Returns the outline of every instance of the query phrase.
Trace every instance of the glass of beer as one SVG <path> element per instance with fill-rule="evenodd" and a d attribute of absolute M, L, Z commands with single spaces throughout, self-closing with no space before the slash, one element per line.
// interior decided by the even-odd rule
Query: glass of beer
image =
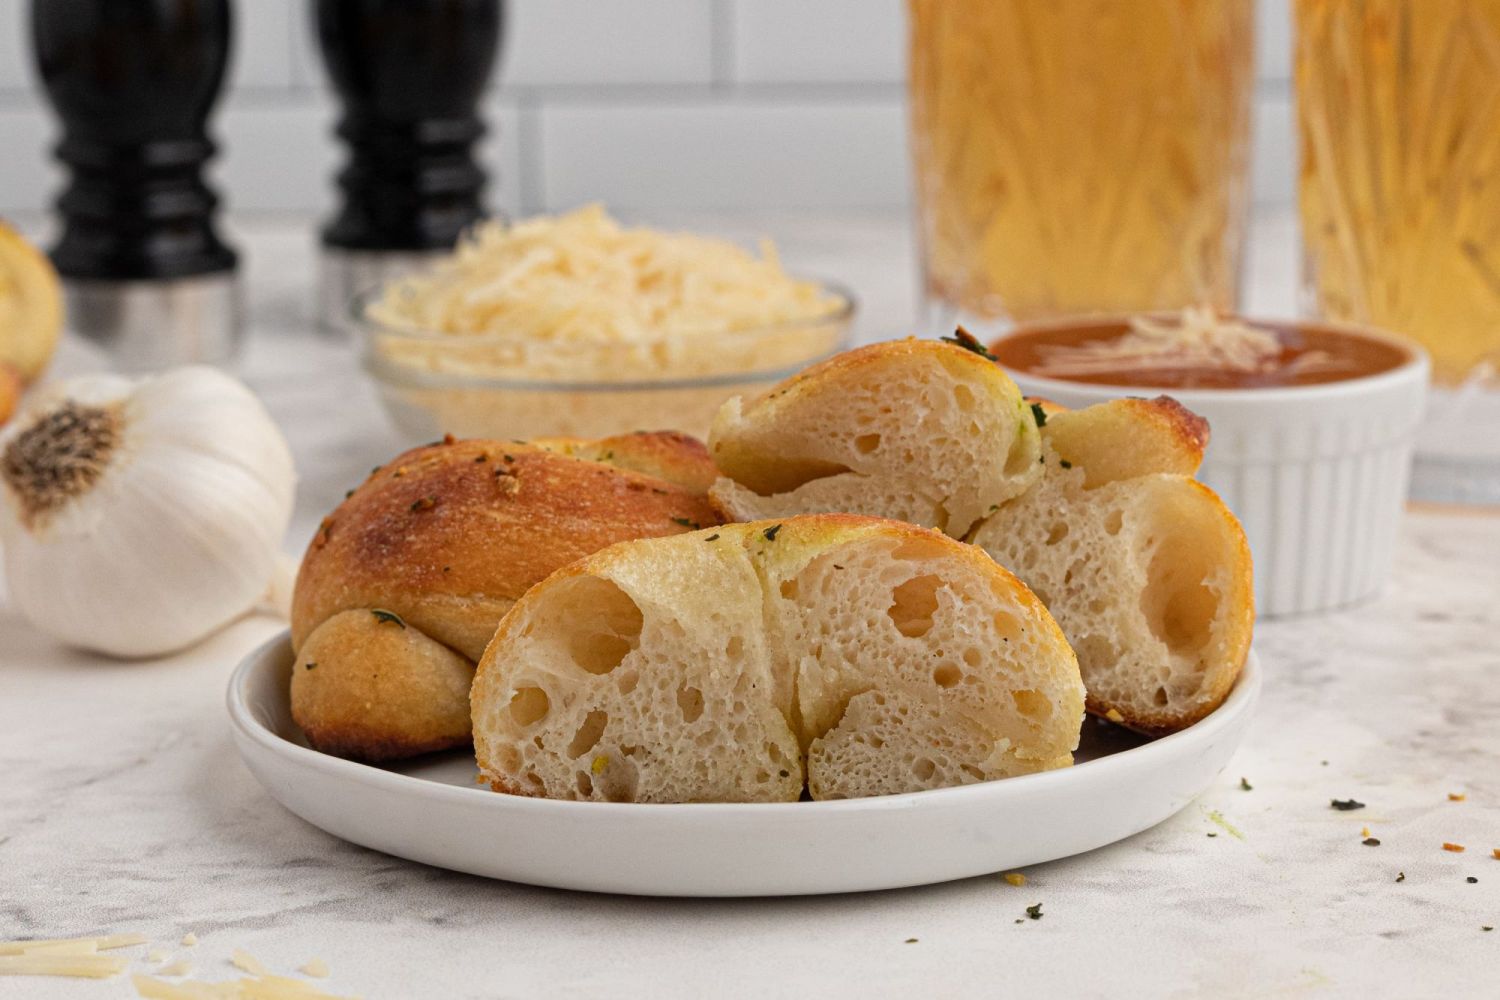
<path fill-rule="evenodd" d="M 1117 313 L 1207 305 L 1230 311 L 1236 307 L 1246 220 L 1248 136 L 1253 77 L 1253 7 L 1248 0 L 909 0 L 912 141 L 925 298 L 938 316 L 1000 330 L 1012 323 L 1080 313 Z"/>
<path fill-rule="evenodd" d="M 1296 81 L 1301 152 L 1300 201 L 1304 248 L 1304 284 L 1313 309 L 1329 318 L 1385 328 L 1418 341 L 1431 354 L 1434 385 L 1427 422 L 1419 435 L 1413 475 L 1413 495 L 1438 500 L 1500 503 L 1500 186 L 1500 0 L 1296 0 Z"/>

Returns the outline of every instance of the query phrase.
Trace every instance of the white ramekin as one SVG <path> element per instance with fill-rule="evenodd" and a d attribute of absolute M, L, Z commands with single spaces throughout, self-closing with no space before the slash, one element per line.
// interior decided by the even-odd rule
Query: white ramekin
<path fill-rule="evenodd" d="M 1024 393 L 1076 408 L 1123 396 L 1170 395 L 1210 422 L 1210 442 L 1198 478 L 1218 493 L 1243 524 L 1254 560 L 1256 605 L 1261 617 L 1324 611 L 1352 604 L 1377 594 L 1388 575 L 1409 480 L 1414 434 L 1424 412 L 1430 363 L 1420 349 L 1400 341 L 1411 359 L 1394 370 L 1371 376 L 1316 385 L 1259 389 L 1154 389 L 1081 383 L 1009 372 Z M 1359 328 L 1342 327 L 1352 333 L 1389 340 L 1388 336 Z"/>

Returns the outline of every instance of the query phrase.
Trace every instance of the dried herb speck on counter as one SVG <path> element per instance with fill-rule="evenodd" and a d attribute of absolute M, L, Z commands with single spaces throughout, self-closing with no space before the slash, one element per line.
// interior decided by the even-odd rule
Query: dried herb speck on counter
<path fill-rule="evenodd" d="M 1398 872 L 1398 876 L 1395 880 L 1397 883 L 1404 882 L 1406 878 L 1404 871 L 1402 872 Z"/>
<path fill-rule="evenodd" d="M 1253 790 L 1253 786 L 1248 782 L 1246 778 L 1241 777 L 1240 782 L 1240 788 L 1244 791 L 1249 791 Z"/>
<path fill-rule="evenodd" d="M 1466 877 L 1466 882 L 1470 884 L 1476 884 L 1478 881 L 1477 877 L 1471 876 Z"/>
<path fill-rule="evenodd" d="M 1366 846 L 1380 846 L 1380 840 L 1374 837 L 1367 837 L 1361 842 Z"/>
<path fill-rule="evenodd" d="M 1347 800 L 1332 799 L 1330 803 L 1331 808 L 1341 811 L 1350 811 L 1364 808 L 1366 804 L 1352 799 L 1345 799 Z"/>
<path fill-rule="evenodd" d="M 1043 917 L 1042 908 L 1043 903 L 1038 903 L 1033 905 L 1026 907 L 1026 913 L 1029 918 L 1033 920 L 1039 920 Z"/>
<path fill-rule="evenodd" d="M 910 938 L 904 940 L 906 944 L 918 943 L 918 939 L 914 937 Z"/>

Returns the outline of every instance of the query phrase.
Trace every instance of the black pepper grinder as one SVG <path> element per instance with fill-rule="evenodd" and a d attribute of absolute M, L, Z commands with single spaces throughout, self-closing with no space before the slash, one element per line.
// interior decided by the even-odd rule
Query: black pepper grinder
<path fill-rule="evenodd" d="M 229 0 L 32 0 L 32 28 L 36 63 L 45 91 L 62 123 L 62 140 L 56 151 L 70 177 L 58 202 L 63 232 L 50 254 L 64 281 L 70 327 L 104 346 L 121 369 L 148 370 L 188 361 L 223 362 L 231 357 L 240 337 L 241 313 L 235 253 L 218 235 L 213 221 L 218 199 L 203 180 L 203 165 L 216 152 L 205 128 L 225 75 L 232 33 Z"/>
<path fill-rule="evenodd" d="M 348 146 L 348 162 L 336 178 L 343 198 L 337 214 L 322 231 L 323 263 L 319 312 L 326 328 L 347 329 L 352 297 L 451 249 L 464 229 L 486 214 L 483 198 L 487 175 L 474 159 L 474 145 L 485 131 L 478 104 L 496 61 L 505 18 L 501 0 L 315 0 L 318 39 L 330 79 L 344 107 L 336 133 Z"/>

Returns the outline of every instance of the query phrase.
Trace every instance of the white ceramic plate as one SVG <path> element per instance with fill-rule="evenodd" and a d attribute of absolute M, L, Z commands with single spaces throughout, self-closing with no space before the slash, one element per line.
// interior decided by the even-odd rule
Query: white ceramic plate
<path fill-rule="evenodd" d="M 1012 869 L 1092 850 L 1149 828 L 1183 808 L 1223 769 L 1243 736 L 1262 681 L 1254 653 L 1228 700 L 1208 718 L 1184 731 L 1150 742 L 1106 723 L 1088 720 L 1076 764 L 1072 768 L 963 787 L 876 798 L 800 803 L 650 805 L 555 801 L 498 794 L 476 785 L 472 753 L 438 755 L 388 768 L 355 763 L 311 750 L 291 718 L 288 700 L 292 653 L 285 633 L 250 654 L 232 676 L 227 703 L 239 752 L 258 779 L 286 808 L 337 837 L 386 853 L 444 868 L 529 884 L 591 891 L 670 896 L 795 895 L 883 889 L 932 883 Z"/>

